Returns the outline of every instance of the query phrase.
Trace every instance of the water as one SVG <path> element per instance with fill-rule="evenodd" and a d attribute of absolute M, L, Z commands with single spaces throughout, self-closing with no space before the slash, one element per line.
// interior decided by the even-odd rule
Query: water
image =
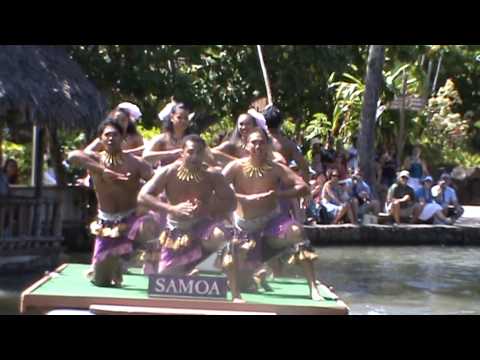
<path fill-rule="evenodd" d="M 316 265 L 317 274 L 324 283 L 334 286 L 336 292 L 349 306 L 353 315 L 381 315 L 396 314 L 400 315 L 431 314 L 480 314 L 480 248 L 456 247 L 329 247 L 316 249 L 320 258 Z M 33 282 L 41 277 L 41 274 L 26 274 L 21 276 L 0 277 L 0 314 L 17 314 L 18 310 L 20 292 Z M 69 260 L 84 261 L 86 256 L 74 256 Z M 300 270 L 289 270 L 291 275 L 300 275 Z"/>

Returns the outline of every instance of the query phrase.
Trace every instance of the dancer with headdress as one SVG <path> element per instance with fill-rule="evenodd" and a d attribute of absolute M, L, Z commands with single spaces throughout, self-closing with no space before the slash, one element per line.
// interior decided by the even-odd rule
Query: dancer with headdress
<path fill-rule="evenodd" d="M 267 132 L 266 122 L 262 114 L 252 109 L 251 109 L 246 113 L 239 115 L 235 129 L 229 140 L 212 149 L 212 152 L 216 160 L 224 166 L 231 161 L 248 156 L 248 152 L 246 150 L 246 144 L 249 133 L 256 128 L 260 128 Z M 280 153 L 276 152 L 272 152 L 272 156 L 273 160 L 286 164 L 286 161 Z"/>
<path fill-rule="evenodd" d="M 190 134 L 190 109 L 185 103 L 171 101 L 159 115 L 165 126 L 164 127 L 165 132 L 156 137 L 147 145 L 143 154 L 143 158 L 155 167 L 169 165 L 179 158 L 182 153 L 182 142 L 184 137 Z"/>
<path fill-rule="evenodd" d="M 116 119 L 122 127 L 123 140 L 121 146 L 123 151 L 141 157 L 144 149 L 144 141 L 142 136 L 138 131 L 135 124 L 142 115 L 141 111 L 137 105 L 127 102 L 123 102 L 117 106 L 114 110 L 110 112 L 109 117 Z M 93 142 L 86 147 L 85 151 L 101 152 L 103 149 L 101 140 L 97 137 Z"/>

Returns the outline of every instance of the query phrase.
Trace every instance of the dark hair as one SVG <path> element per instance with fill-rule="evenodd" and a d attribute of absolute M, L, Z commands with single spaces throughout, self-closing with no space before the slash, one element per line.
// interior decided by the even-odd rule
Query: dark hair
<path fill-rule="evenodd" d="M 283 115 L 279 109 L 275 106 L 271 106 L 266 108 L 263 112 L 267 125 L 268 129 L 277 129 L 282 125 L 283 119 Z"/>
<path fill-rule="evenodd" d="M 254 117 L 247 113 L 241 113 L 237 118 L 235 129 L 231 137 L 230 136 L 230 141 L 232 144 L 236 144 L 240 139 L 241 136 L 240 133 L 238 126 L 238 119 L 242 116 L 247 116 L 250 118 L 254 125 L 254 127 L 258 127 L 258 125 L 256 120 Z"/>
<path fill-rule="evenodd" d="M 185 148 L 187 142 L 192 142 L 197 144 L 201 146 L 202 150 L 205 150 L 207 146 L 207 145 L 204 139 L 202 139 L 199 135 L 193 134 L 184 137 L 182 143 L 182 148 Z"/>
<path fill-rule="evenodd" d="M 8 179 L 7 179 L 9 184 L 17 184 L 19 175 L 18 172 L 18 163 L 15 159 L 11 158 L 8 158 L 5 162 L 4 164 L 3 171 L 6 176 L 7 174 L 7 166 L 11 163 L 15 164 L 17 167 L 17 173 L 8 177 Z"/>
<path fill-rule="evenodd" d="M 116 112 L 120 112 L 126 116 L 128 120 L 127 127 L 124 133 L 122 129 L 122 134 L 125 135 L 139 135 L 138 131 L 135 124 L 131 119 L 130 117 L 130 113 L 125 109 L 121 108 L 116 108 L 116 109 L 112 111 L 109 115 L 109 117 L 115 118 L 115 116 L 114 116 Z"/>
<path fill-rule="evenodd" d="M 168 134 L 173 134 L 174 131 L 173 124 L 171 120 L 171 116 L 180 110 L 184 110 L 190 112 L 191 112 L 191 107 L 186 104 L 186 103 L 182 102 L 178 102 L 173 106 L 171 111 L 167 118 L 166 119 L 164 128 L 166 132 L 170 133 Z M 185 131 L 185 135 L 189 135 L 192 131 L 190 125 Z"/>
<path fill-rule="evenodd" d="M 97 132 L 97 136 L 100 138 L 104 131 L 107 126 L 111 126 L 118 130 L 121 135 L 124 136 L 123 130 L 118 120 L 112 117 L 108 116 L 105 120 L 102 121 L 98 127 Z"/>
<path fill-rule="evenodd" d="M 267 143 L 270 144 L 272 143 L 272 141 L 270 137 L 266 131 L 262 128 L 258 127 L 254 129 L 253 129 L 248 136 L 249 139 L 252 134 L 257 133 L 262 134 L 265 138 Z"/>

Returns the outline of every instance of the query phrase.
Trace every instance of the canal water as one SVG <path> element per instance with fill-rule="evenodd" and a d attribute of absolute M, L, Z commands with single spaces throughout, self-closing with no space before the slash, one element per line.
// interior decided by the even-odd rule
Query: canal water
<path fill-rule="evenodd" d="M 429 315 L 446 314 L 467 315 L 480 314 L 480 248 L 458 247 L 327 247 L 316 249 L 320 259 L 315 266 L 319 279 L 326 284 L 333 286 L 337 294 L 349 305 L 352 315 Z M 18 314 L 20 292 L 34 281 L 41 277 L 41 274 L 25 274 L 20 276 L 0 276 L 0 314 Z M 73 256 L 70 260 L 83 261 L 89 257 L 83 256 Z M 297 276 L 301 274 L 298 269 L 291 269 L 288 275 Z"/>

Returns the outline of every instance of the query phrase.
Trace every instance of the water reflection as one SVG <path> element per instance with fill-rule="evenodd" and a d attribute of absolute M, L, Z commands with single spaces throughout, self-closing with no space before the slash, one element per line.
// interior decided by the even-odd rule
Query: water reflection
<path fill-rule="evenodd" d="M 480 314 L 480 248 L 448 247 L 329 247 L 316 249 L 320 258 L 316 265 L 317 274 L 324 283 L 334 286 L 337 293 L 350 307 L 352 314 L 384 315 L 391 314 Z M 22 276 L 0 277 L 0 314 L 14 314 L 18 312 L 19 296 L 21 291 L 42 275 L 40 274 L 27 274 Z M 301 275 L 300 269 L 290 269 L 288 275 Z M 78 258 L 84 263 L 85 254 Z M 77 260 L 73 256 L 72 261 Z"/>

